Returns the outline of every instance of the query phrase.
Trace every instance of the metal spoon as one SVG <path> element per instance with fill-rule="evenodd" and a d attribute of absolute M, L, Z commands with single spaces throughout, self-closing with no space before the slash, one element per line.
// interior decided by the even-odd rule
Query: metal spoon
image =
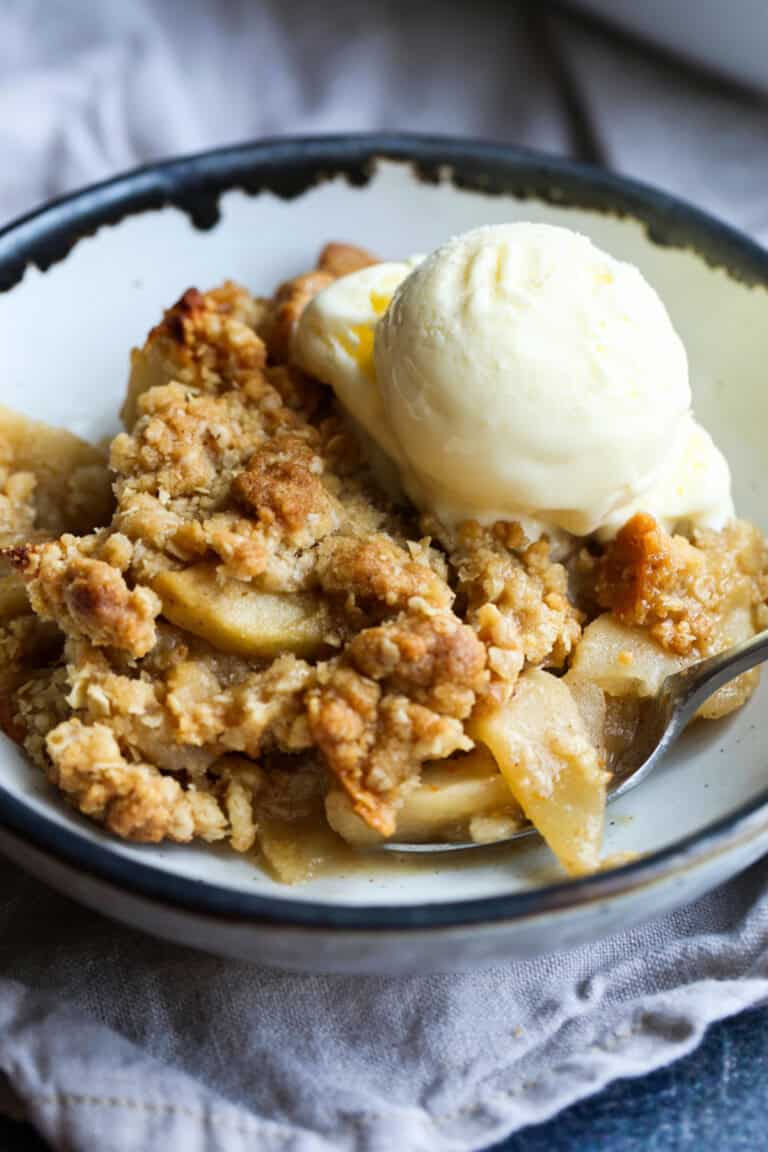
<path fill-rule="evenodd" d="M 609 802 L 625 794 L 646 779 L 673 745 L 701 705 L 723 685 L 768 659 L 768 629 L 730 649 L 694 664 L 666 678 L 657 697 L 647 701 L 641 713 L 640 723 L 633 743 L 613 767 L 613 782 L 608 797 Z M 381 849 L 394 852 L 433 853 L 491 847 L 535 834 L 537 830 L 529 824 L 504 839 L 490 843 L 462 842 L 435 842 L 413 843 L 388 841 L 380 845 Z"/>

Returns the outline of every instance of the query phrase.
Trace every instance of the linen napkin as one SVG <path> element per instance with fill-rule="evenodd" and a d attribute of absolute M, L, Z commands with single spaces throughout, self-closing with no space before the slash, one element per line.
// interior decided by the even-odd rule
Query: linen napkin
<path fill-rule="evenodd" d="M 768 997 L 768 880 L 764 863 L 695 905 L 619 937 L 567 954 L 464 975 L 390 979 L 288 975 L 196 954 L 143 936 L 81 910 L 6 864 L 0 866 L 0 1109 L 29 1118 L 56 1148 L 83 1152 L 236 1152 L 254 1148 L 295 1152 L 466 1152 L 549 1116 L 619 1077 L 643 1074 L 695 1048 L 708 1024 Z M 760 235 L 768 235 L 765 201 L 768 113 L 761 97 L 737 97 L 627 48 L 539 5 L 385 0 L 370 8 L 347 0 L 321 5 L 305 0 L 135 0 L 130 6 L 115 0 L 7 0 L 0 8 L 0 223 L 53 195 L 148 159 L 270 133 L 402 128 L 488 136 L 561 152 L 575 151 L 678 191 Z"/>
<path fill-rule="evenodd" d="M 618 1077 L 639 1075 L 679 1057 L 697 1046 L 708 1024 L 757 1003 L 768 995 L 768 902 L 765 864 L 756 865 L 743 877 L 696 904 L 645 927 L 571 953 L 465 974 L 407 978 L 296 976 L 196 954 L 120 927 L 73 905 L 12 869 L 6 869 L 0 900 L 0 1067 L 13 1091 L 12 1100 L 58 1149 L 79 1152 L 285 1152 L 470 1152 L 523 1126 L 539 1122 Z"/>

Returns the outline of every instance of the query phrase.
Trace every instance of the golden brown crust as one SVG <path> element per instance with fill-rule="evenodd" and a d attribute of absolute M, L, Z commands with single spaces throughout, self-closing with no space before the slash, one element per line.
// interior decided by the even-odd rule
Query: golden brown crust
<path fill-rule="evenodd" d="M 551 560 L 547 541 L 529 544 L 517 524 L 500 522 L 488 530 L 468 521 L 449 544 L 452 564 L 458 573 L 460 597 L 465 600 L 467 617 L 488 649 L 488 660 L 492 678 L 492 693 L 498 701 L 509 696 L 521 671 L 530 666 L 562 668 L 580 638 L 582 615 L 568 597 L 568 574 L 564 565 Z"/>
<path fill-rule="evenodd" d="M 362 247 L 336 242 L 329 242 L 322 250 L 319 257 L 317 266 L 319 270 L 338 278 L 379 263 L 379 259 Z"/>
<path fill-rule="evenodd" d="M 378 262 L 377 258 L 365 250 L 355 246 L 337 243 L 328 243 L 322 250 L 316 268 L 281 284 L 276 292 L 274 306 L 268 324 L 267 341 L 271 359 L 278 362 L 290 362 L 292 338 L 302 312 L 314 297 L 338 278 Z"/>
<path fill-rule="evenodd" d="M 739 601 L 748 606 L 762 597 L 759 580 L 764 561 L 762 540 L 757 531 L 737 521 L 721 534 L 697 533 L 692 542 L 681 536 L 670 536 L 647 514 L 639 513 L 624 525 L 613 542 L 608 545 L 595 573 L 595 594 L 600 605 L 611 610 L 623 623 L 647 629 L 662 646 L 679 655 L 706 654 L 717 647 L 717 638 L 722 619 Z"/>
<path fill-rule="evenodd" d="M 300 316 L 311 300 L 323 289 L 333 283 L 336 277 L 329 272 L 316 269 L 284 282 L 276 293 L 275 304 L 268 336 L 269 355 L 278 362 L 289 362 L 291 358 L 291 342 Z"/>
<path fill-rule="evenodd" d="M 301 414 L 306 420 L 315 421 L 323 407 L 327 407 L 328 394 L 325 386 L 294 365 L 278 363 L 268 365 L 265 371 L 267 381 L 281 399 L 286 408 Z"/>
<path fill-rule="evenodd" d="M 312 524 L 312 534 L 316 539 L 337 527 L 339 516 L 335 504 L 322 482 L 323 461 L 304 438 L 297 435 L 279 436 L 261 447 L 251 458 L 246 469 L 233 479 L 232 492 L 238 506 L 266 527 L 277 525 L 293 537 Z"/>
<path fill-rule="evenodd" d="M 676 571 L 683 570 L 683 555 L 675 556 L 673 541 L 649 514 L 638 513 L 623 526 L 614 541 L 609 544 L 598 570 L 596 584 L 597 597 L 602 606 L 610 608 L 618 618 L 627 623 L 645 624 L 654 611 L 663 589 L 671 587 L 675 581 Z M 700 566 L 701 558 L 691 553 L 691 561 Z"/>
<path fill-rule="evenodd" d="M 420 703 L 446 714 L 460 719 L 468 716 L 477 695 L 485 686 L 486 651 L 471 628 L 464 624 L 450 611 L 404 614 L 389 622 L 360 632 L 350 642 L 347 649 L 350 662 L 359 672 L 378 682 L 386 682 L 388 689 L 408 695 Z"/>
<path fill-rule="evenodd" d="M 327 765 L 345 789 L 360 817 L 386 837 L 394 832 L 397 804 L 404 788 L 415 783 L 424 760 L 443 758 L 472 746 L 464 734 L 462 722 L 469 715 L 478 694 L 486 687 L 485 651 L 472 630 L 447 611 L 430 615 L 404 615 L 389 623 L 356 634 L 342 660 L 319 670 L 319 684 L 307 697 L 310 732 Z"/>
<path fill-rule="evenodd" d="M 228 822 L 214 796 L 191 787 L 185 790 L 173 777 L 160 773 L 154 766 L 126 761 L 111 730 L 102 724 L 85 726 L 77 718 L 58 725 L 48 736 L 49 777 L 80 811 L 98 821 L 120 837 L 141 842 L 156 843 L 164 839 L 187 842 L 198 836 L 210 842 L 224 838 Z"/>
<path fill-rule="evenodd" d="M 65 536 L 60 541 L 36 546 L 16 552 L 16 563 L 25 579 L 32 608 L 44 620 L 54 620 L 65 633 L 85 636 L 98 646 L 118 648 L 134 657 L 145 656 L 156 642 L 155 621 L 161 610 L 160 600 L 151 589 L 143 587 L 129 588 L 120 570 L 111 564 L 81 553 L 77 538 Z"/>
<path fill-rule="evenodd" d="M 248 393 L 260 390 L 266 361 L 266 348 L 256 329 L 264 322 L 266 305 L 252 297 L 246 290 L 230 281 L 218 288 L 204 294 L 193 288 L 188 289 L 174 306 L 165 312 L 162 322 L 151 331 L 143 348 L 133 350 L 131 358 L 131 374 L 126 399 L 121 412 L 124 426 L 130 431 L 140 415 L 139 398 L 151 388 L 175 382 L 209 393 L 235 388 Z"/>
<path fill-rule="evenodd" d="M 113 443 L 111 457 L 116 476 L 117 511 L 112 525 L 136 544 L 132 574 L 137 581 L 150 582 L 160 569 L 203 558 L 209 550 L 215 552 L 237 578 L 266 578 L 274 588 L 294 586 L 294 543 L 272 523 L 266 524 L 245 516 L 234 496 L 233 481 L 266 443 L 276 423 L 287 430 L 302 423 L 296 413 L 283 407 L 279 395 L 266 383 L 259 401 L 248 400 L 237 390 L 216 396 L 194 394 L 175 383 L 151 390 L 139 399 L 142 414 L 131 435 L 119 435 Z"/>
<path fill-rule="evenodd" d="M 375 533 L 365 537 L 338 534 L 323 541 L 318 550 L 317 575 L 320 585 L 327 594 L 342 598 L 347 616 L 358 623 L 362 620 L 405 610 L 411 601 L 417 598 L 437 608 L 448 608 L 452 602 L 453 595 L 442 574 L 435 571 L 430 562 L 438 564 L 437 558 L 431 553 L 427 542 L 413 543 L 411 552 L 385 533 Z"/>
<path fill-rule="evenodd" d="M 343 522 L 362 532 L 375 528 L 383 516 L 369 496 L 361 470 L 357 445 L 336 419 L 321 418 L 320 388 L 288 365 L 272 365 L 228 389 L 219 377 L 207 392 L 175 381 L 155 386 L 136 396 L 136 419 L 131 433 L 118 436 L 112 444 L 111 458 L 118 504 L 113 526 L 136 544 L 130 576 L 139 583 L 151 583 L 161 569 L 195 562 L 214 552 L 233 578 L 258 581 L 265 590 L 286 592 L 307 587 L 312 582 L 315 559 L 312 545 Z M 218 336 L 221 342 L 241 339 L 232 324 Z"/>

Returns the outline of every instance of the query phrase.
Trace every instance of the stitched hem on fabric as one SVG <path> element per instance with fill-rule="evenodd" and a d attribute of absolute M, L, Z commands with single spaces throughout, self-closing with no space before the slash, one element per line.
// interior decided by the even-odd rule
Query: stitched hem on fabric
<path fill-rule="evenodd" d="M 26 1096 L 27 1104 L 76 1108 L 107 1108 L 183 1118 L 198 1123 L 208 1123 L 245 1137 L 263 1136 L 283 1143 L 309 1138 L 327 1144 L 329 1149 L 336 1146 L 324 1132 L 298 1127 L 286 1127 L 285 1123 L 260 1117 L 236 1119 L 217 1110 L 123 1096 L 110 1096 L 62 1091 L 31 1093 Z M 506 1089 L 490 1092 L 479 1102 L 443 1112 L 430 1112 L 424 1109 L 414 1109 L 414 1115 L 431 1127 L 438 1130 L 463 1119 L 481 1121 L 485 1115 L 489 1123 L 488 1139 L 495 1139 L 502 1124 L 488 1116 L 489 1107 L 511 1101 L 520 1101 L 567 1071 L 572 1072 L 577 1058 L 572 1056 L 566 1061 L 553 1066 L 537 1077 L 521 1080 Z M 619 1055 L 623 1044 L 645 1031 L 649 1014 L 644 1012 L 636 1024 L 620 1025 L 583 1050 L 580 1059 L 592 1054 Z M 708 1025 L 757 1004 L 768 995 L 768 987 L 763 996 L 757 995 L 751 1001 L 708 1020 L 701 1032 L 693 1031 L 689 1038 L 693 1043 L 670 1041 L 668 1046 L 675 1049 L 669 1060 L 649 1063 L 647 1071 L 682 1058 L 697 1046 Z M 604 1079 L 599 1077 L 590 1083 L 584 1076 L 568 1093 L 568 1099 L 554 1108 L 552 1115 L 601 1090 L 609 1083 L 621 1077 L 621 1073 Z M 355 1128 L 371 1123 L 392 1122 L 393 1111 L 365 1110 L 344 1115 L 344 1119 Z M 529 1125 L 524 1123 L 510 1129 L 508 1135 Z M 725 985 L 739 985 L 738 981 L 724 981 Z"/>

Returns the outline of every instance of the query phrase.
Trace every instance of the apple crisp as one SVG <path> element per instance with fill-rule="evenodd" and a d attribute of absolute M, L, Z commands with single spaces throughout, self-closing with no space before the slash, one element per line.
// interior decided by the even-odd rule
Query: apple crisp
<path fill-rule="evenodd" d="M 279 287 L 272 299 L 258 299 L 231 282 L 206 293 L 189 288 L 133 354 L 121 431 L 106 454 L 71 435 L 0 410 L 0 723 L 74 807 L 118 836 L 142 842 L 226 841 L 237 852 L 256 852 L 279 879 L 304 879 L 341 838 L 362 849 L 386 838 L 493 841 L 531 819 L 569 872 L 597 868 L 611 758 L 632 735 L 639 701 L 657 693 L 666 674 L 751 635 L 763 623 L 768 582 L 765 543 L 755 527 L 736 520 L 722 532 L 669 536 L 651 516 L 637 513 L 607 546 L 591 542 L 555 559 L 546 540 L 530 542 L 518 523 L 464 523 L 454 530 L 391 500 L 368 465 L 366 446 L 326 388 L 291 362 L 291 334 L 308 300 L 334 279 L 375 262 L 361 249 L 331 243 L 314 269 Z M 715 695 L 703 715 L 718 717 L 745 703 L 758 678 L 751 672 Z"/>

